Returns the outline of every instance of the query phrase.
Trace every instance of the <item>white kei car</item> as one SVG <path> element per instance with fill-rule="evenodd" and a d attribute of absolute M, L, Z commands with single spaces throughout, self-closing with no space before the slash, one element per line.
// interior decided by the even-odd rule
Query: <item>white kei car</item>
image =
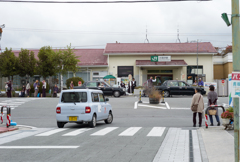
<path fill-rule="evenodd" d="M 58 105 L 56 107 L 56 115 L 57 125 L 59 128 L 63 128 L 66 123 L 76 123 L 80 124 L 84 123 L 88 123 L 90 127 L 94 128 L 96 126 L 96 122 L 104 120 L 106 124 L 111 124 L 113 120 L 112 107 L 112 106 L 106 102 L 110 100 L 108 98 L 104 98 L 103 92 L 101 90 L 83 89 L 73 89 L 71 90 L 63 90 L 61 93 Z"/>

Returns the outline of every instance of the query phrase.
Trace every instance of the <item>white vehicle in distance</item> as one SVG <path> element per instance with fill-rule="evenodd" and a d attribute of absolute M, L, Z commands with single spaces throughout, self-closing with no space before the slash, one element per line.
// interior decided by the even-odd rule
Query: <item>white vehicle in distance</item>
<path fill-rule="evenodd" d="M 61 93 L 60 97 L 59 102 L 56 108 L 56 115 L 57 125 L 59 128 L 63 128 L 66 123 L 77 123 L 79 124 L 88 123 L 90 127 L 94 128 L 96 125 L 97 121 L 102 121 L 104 120 L 106 124 L 111 124 L 113 120 L 112 107 L 112 106 L 106 102 L 110 100 L 107 98 L 105 99 L 102 91 L 100 90 L 84 89 L 74 89 L 70 90 L 63 90 Z"/>

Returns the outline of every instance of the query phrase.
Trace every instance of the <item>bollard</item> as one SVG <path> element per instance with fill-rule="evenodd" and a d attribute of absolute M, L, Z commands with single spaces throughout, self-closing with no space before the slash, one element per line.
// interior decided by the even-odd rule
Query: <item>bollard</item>
<path fill-rule="evenodd" d="M 3 109 L 4 107 L 2 105 L 1 110 L 1 125 L 3 122 Z"/>
<path fill-rule="evenodd" d="M 7 128 L 10 126 L 11 122 L 11 108 L 9 107 L 7 107 L 7 123 L 6 124 Z"/>
<path fill-rule="evenodd" d="M 142 103 L 141 98 L 141 91 L 140 89 L 139 99 L 138 103 Z"/>
<path fill-rule="evenodd" d="M 162 91 L 162 94 L 163 98 L 161 103 L 165 103 L 164 98 L 164 91 Z"/>

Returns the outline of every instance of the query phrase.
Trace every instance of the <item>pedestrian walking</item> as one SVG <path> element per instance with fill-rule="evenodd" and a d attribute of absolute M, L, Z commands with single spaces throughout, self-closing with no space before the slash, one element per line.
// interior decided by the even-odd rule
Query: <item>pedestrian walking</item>
<path fill-rule="evenodd" d="M 42 97 L 46 97 L 46 83 L 44 79 L 42 82 L 43 83 L 42 90 Z"/>
<path fill-rule="evenodd" d="M 71 81 L 70 85 L 70 89 L 73 89 L 74 87 L 73 81 Z"/>
<path fill-rule="evenodd" d="M 27 81 L 26 89 L 27 95 L 28 98 L 30 94 L 30 92 L 31 87 L 29 81 Z"/>
<path fill-rule="evenodd" d="M 218 97 L 217 93 L 213 90 L 216 88 L 212 85 L 211 86 L 210 84 L 209 89 L 210 90 L 207 96 L 208 98 L 208 106 L 213 105 L 217 105 L 217 101 Z M 220 122 L 218 114 L 218 107 L 212 107 L 214 108 L 210 108 L 216 110 L 216 116 L 215 114 L 216 121 L 219 123 L 216 125 L 220 126 Z M 209 116 L 209 117 L 211 124 L 210 126 L 213 126 L 213 119 L 211 114 L 210 116 L 208 111 L 207 113 Z"/>
<path fill-rule="evenodd" d="M 25 85 L 22 85 L 22 88 L 20 97 L 25 97 L 25 93 L 26 89 Z"/>
<path fill-rule="evenodd" d="M 57 97 L 58 89 L 57 85 L 55 84 L 53 91 L 53 97 Z"/>
<path fill-rule="evenodd" d="M 134 77 L 132 82 L 133 84 L 132 89 L 132 93 L 134 93 L 134 90 L 136 86 L 136 82 Z"/>
<path fill-rule="evenodd" d="M 33 86 L 35 91 L 34 93 L 34 97 L 37 97 L 39 88 L 39 84 L 38 80 L 36 80 Z"/>
<path fill-rule="evenodd" d="M 11 98 L 11 93 L 12 87 L 11 80 L 7 82 L 9 83 L 6 85 L 8 85 L 7 92 L 7 97 L 10 98 Z"/>
<path fill-rule="evenodd" d="M 193 112 L 193 127 L 196 127 L 196 117 L 198 113 L 199 121 L 199 127 L 201 127 L 202 123 L 202 114 L 204 109 L 204 105 L 203 96 L 201 94 L 201 90 L 200 88 L 196 88 L 195 91 L 195 93 L 192 99 L 191 105 L 191 109 Z"/>

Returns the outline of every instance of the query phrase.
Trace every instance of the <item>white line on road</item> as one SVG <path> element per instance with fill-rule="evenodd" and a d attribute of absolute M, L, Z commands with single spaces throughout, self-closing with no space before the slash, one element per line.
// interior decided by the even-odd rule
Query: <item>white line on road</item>
<path fill-rule="evenodd" d="M 77 148 L 81 146 L 0 146 L 0 149 L 62 149 Z"/>
<path fill-rule="evenodd" d="M 170 110 L 170 107 L 168 103 L 166 101 L 165 104 L 168 110 L 169 108 Z"/>
<path fill-rule="evenodd" d="M 165 129 L 165 127 L 153 127 L 151 131 L 149 132 L 147 136 L 151 136 L 158 137 L 162 136 L 163 133 Z"/>
<path fill-rule="evenodd" d="M 84 128 L 82 129 L 78 129 L 74 131 L 67 133 L 61 136 L 75 136 L 90 130 L 93 128 L 87 128 L 89 129 L 85 128 Z"/>
<path fill-rule="evenodd" d="M 179 109 L 190 110 L 190 108 L 170 108 L 173 109 Z"/>
<path fill-rule="evenodd" d="M 36 136 L 49 136 L 56 133 L 66 130 L 68 129 L 64 129 L 61 128 L 52 130 L 39 134 L 35 135 Z"/>
<path fill-rule="evenodd" d="M 154 106 L 146 105 L 138 104 L 138 106 L 147 107 L 156 108 L 163 109 L 167 109 L 164 107 Z"/>
<path fill-rule="evenodd" d="M 136 101 L 134 105 L 134 109 L 137 109 L 138 103 L 138 101 Z"/>
<path fill-rule="evenodd" d="M 127 129 L 120 134 L 118 135 L 121 136 L 132 136 L 142 128 L 143 127 L 131 127 Z"/>
<path fill-rule="evenodd" d="M 109 133 L 114 130 L 118 128 L 119 127 L 107 127 L 109 128 L 105 128 L 90 135 L 93 136 L 102 136 L 107 134 L 108 133 Z"/>

